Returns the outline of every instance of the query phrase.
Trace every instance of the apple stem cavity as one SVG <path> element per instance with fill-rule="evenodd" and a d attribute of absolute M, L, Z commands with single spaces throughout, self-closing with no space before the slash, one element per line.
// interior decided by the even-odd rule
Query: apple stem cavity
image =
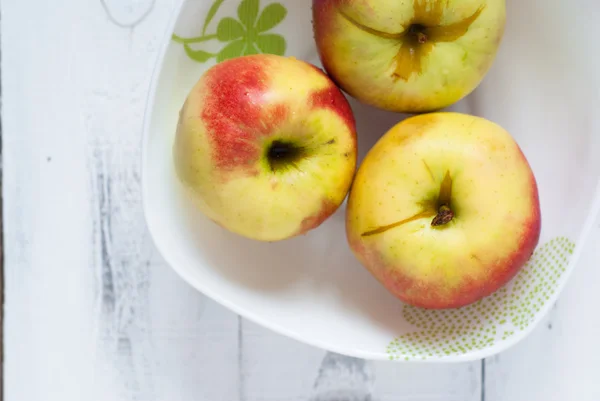
<path fill-rule="evenodd" d="M 449 24 L 442 24 L 445 9 L 449 7 L 448 3 L 440 0 L 413 0 L 413 9 L 414 15 L 411 21 L 402 32 L 385 32 L 370 27 L 358 21 L 342 10 L 340 14 L 350 23 L 365 32 L 381 38 L 400 42 L 400 48 L 395 58 L 396 68 L 392 74 L 393 80 L 400 79 L 407 81 L 415 74 L 419 75 L 422 71 L 422 61 L 433 49 L 436 42 L 453 42 L 463 36 L 477 19 L 484 9 L 485 5 L 481 6 L 470 15 L 462 20 Z"/>
<path fill-rule="evenodd" d="M 365 237 L 383 233 L 387 231 L 408 223 L 424 218 L 434 217 L 431 223 L 431 227 L 437 227 L 445 225 L 452 221 L 455 215 L 450 206 L 451 202 L 453 181 L 450 175 L 449 171 L 447 171 L 441 183 L 437 201 L 428 201 L 424 202 L 422 211 L 410 217 L 385 226 L 381 226 L 365 232 L 360 235 Z M 425 161 L 424 163 L 431 175 L 431 171 Z"/>
<path fill-rule="evenodd" d="M 266 157 L 271 171 L 275 172 L 291 166 L 297 167 L 296 162 L 304 156 L 304 148 L 295 145 L 287 142 L 276 140 L 271 143 L 267 150 Z"/>
<path fill-rule="evenodd" d="M 408 29 L 408 35 L 414 39 L 417 43 L 422 44 L 426 43 L 428 39 L 428 36 L 426 32 L 426 27 L 422 25 L 418 24 L 411 24 Z"/>

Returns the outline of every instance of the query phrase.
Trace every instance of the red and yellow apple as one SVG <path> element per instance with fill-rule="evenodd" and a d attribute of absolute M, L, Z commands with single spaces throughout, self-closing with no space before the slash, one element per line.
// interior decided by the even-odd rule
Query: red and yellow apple
<path fill-rule="evenodd" d="M 502 127 L 486 119 L 458 113 L 438 112 L 414 116 L 399 123 L 388 131 L 368 153 L 358 169 L 348 200 L 346 231 L 348 242 L 357 259 L 393 294 L 406 303 L 419 307 L 437 309 L 463 307 L 491 294 L 507 283 L 527 262 L 539 241 L 541 218 L 536 180 L 527 160 L 517 143 Z"/>
<path fill-rule="evenodd" d="M 267 241 L 281 240 L 305 233 L 317 227 L 336 211 L 346 196 L 355 172 L 357 153 L 355 120 L 349 104 L 343 94 L 324 72 L 309 63 L 292 58 L 266 54 L 237 57 L 214 65 L 204 73 L 190 91 L 180 113 L 173 150 L 176 173 L 198 207 L 204 214 L 227 230 L 252 239 Z"/>
<path fill-rule="evenodd" d="M 343 90 L 364 103 L 386 110 L 412 113 L 432 111 L 449 106 L 463 98 L 476 88 L 484 77 L 495 59 L 504 32 L 505 22 L 505 0 L 313 0 L 313 31 L 320 59 L 326 71 Z"/>

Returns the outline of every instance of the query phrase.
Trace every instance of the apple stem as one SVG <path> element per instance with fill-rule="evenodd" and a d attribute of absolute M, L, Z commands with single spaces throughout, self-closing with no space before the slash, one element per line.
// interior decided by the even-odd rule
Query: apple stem
<path fill-rule="evenodd" d="M 454 215 L 453 211 L 446 205 L 442 205 L 438 210 L 437 214 L 432 221 L 431 224 L 433 227 L 444 225 L 448 223 L 453 219 Z"/>

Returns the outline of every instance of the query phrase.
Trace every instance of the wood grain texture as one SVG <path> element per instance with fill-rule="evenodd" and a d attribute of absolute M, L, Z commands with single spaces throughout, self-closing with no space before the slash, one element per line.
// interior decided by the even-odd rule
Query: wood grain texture
<path fill-rule="evenodd" d="M 397 401 L 417 400 L 438 401 L 479 401 L 481 393 L 481 366 L 479 362 L 446 365 L 412 364 L 368 361 L 324 351 L 273 333 L 250 322 L 243 321 L 242 371 L 243 389 L 241 400 L 246 401 Z"/>
<path fill-rule="evenodd" d="M 422 365 L 365 361 L 326 352 L 278 335 L 242 319 L 189 287 L 165 264 L 148 237 L 141 209 L 139 157 L 143 115 L 150 77 L 174 0 L 60 0 L 39 2 L 5 1 L 1 2 L 3 183 L 5 288 L 4 379 L 3 393 L 7 401 L 153 400 L 176 401 L 398 401 L 403 400 L 455 401 L 504 400 L 600 399 L 597 390 L 588 385 L 594 377 L 593 362 L 580 363 L 597 351 L 598 325 L 583 308 L 572 314 L 573 304 L 597 304 L 597 291 L 580 291 L 598 278 L 592 262 L 580 267 L 551 317 L 552 331 L 544 324 L 524 343 L 485 364 L 485 389 L 480 362 L 448 365 Z M 524 373 L 537 372 L 533 380 L 524 379 Z"/>

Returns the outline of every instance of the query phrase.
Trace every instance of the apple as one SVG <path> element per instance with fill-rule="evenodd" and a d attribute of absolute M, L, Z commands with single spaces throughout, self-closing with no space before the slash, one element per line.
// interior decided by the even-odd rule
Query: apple
<path fill-rule="evenodd" d="M 404 302 L 418 307 L 435 309 L 458 308 L 475 302 L 491 294 L 507 283 L 527 262 L 539 241 L 541 217 L 537 183 L 526 157 L 510 134 L 500 126 L 486 119 L 459 113 L 436 112 L 413 116 L 397 124 L 382 136 L 367 154 L 359 167 L 349 195 L 346 213 L 346 234 L 351 250 L 364 267 L 389 291 Z"/>
<path fill-rule="evenodd" d="M 506 13 L 504 0 L 313 0 L 313 30 L 318 52 L 323 66 L 332 79 L 347 93 L 362 102 L 389 111 L 412 113 L 436 111 L 453 104 L 472 92 L 480 83 L 493 63 L 504 33 Z"/>
<path fill-rule="evenodd" d="M 357 153 L 356 127 L 353 113 L 345 96 L 323 71 L 311 64 L 294 58 L 267 54 L 259 54 L 234 58 L 218 63 L 206 70 L 191 89 L 180 112 L 173 148 L 173 156 L 176 174 L 199 209 L 209 218 L 231 232 L 256 240 L 276 241 L 303 234 L 317 227 L 336 211 L 346 197 L 355 172 Z"/>

